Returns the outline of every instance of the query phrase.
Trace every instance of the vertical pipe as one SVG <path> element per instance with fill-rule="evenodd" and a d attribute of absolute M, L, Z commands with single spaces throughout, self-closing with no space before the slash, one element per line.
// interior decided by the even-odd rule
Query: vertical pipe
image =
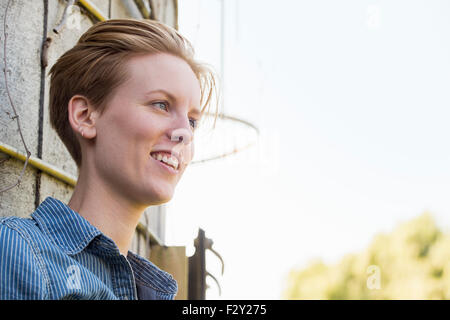
<path fill-rule="evenodd" d="M 43 139 L 43 126 L 45 94 L 46 71 L 46 67 L 41 65 L 40 84 L 39 108 L 38 129 L 38 139 L 37 154 L 37 158 L 42 159 Z M 43 0 L 44 8 L 43 32 L 42 37 L 42 44 L 46 41 L 47 37 L 48 11 L 48 0 Z M 35 186 L 35 208 L 39 207 L 40 201 L 40 193 L 41 175 L 41 171 L 37 170 Z M 41 50 L 41 62 L 42 58 L 43 50 Z M 43 49 L 43 44 L 41 47 Z"/>
<path fill-rule="evenodd" d="M 206 294 L 206 270 L 205 247 L 205 231 L 199 227 L 198 235 L 196 239 L 194 240 L 195 252 L 193 256 L 189 257 L 188 261 L 189 265 L 188 280 L 188 300 L 205 300 Z"/>
<path fill-rule="evenodd" d="M 221 52 L 220 57 L 220 64 L 221 80 L 222 78 L 221 84 L 221 88 L 222 88 L 220 97 L 221 106 L 224 114 L 226 113 L 225 108 L 225 2 L 224 0 L 220 0 L 221 2 L 221 20 L 220 18 L 221 24 L 220 29 L 221 35 L 221 39 L 220 48 Z"/>

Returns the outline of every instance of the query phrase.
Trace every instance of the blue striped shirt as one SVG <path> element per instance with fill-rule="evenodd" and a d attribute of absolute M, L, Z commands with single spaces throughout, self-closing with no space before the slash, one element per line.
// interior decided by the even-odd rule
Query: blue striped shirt
<path fill-rule="evenodd" d="M 67 205 L 53 197 L 47 197 L 29 218 L 7 217 L 0 218 L 0 299 L 109 299 L 131 300 L 142 299 L 160 299 L 169 300 L 174 299 L 178 289 L 176 280 L 168 273 L 161 270 L 151 262 L 130 251 L 126 257 L 122 255 L 114 242 Z"/>

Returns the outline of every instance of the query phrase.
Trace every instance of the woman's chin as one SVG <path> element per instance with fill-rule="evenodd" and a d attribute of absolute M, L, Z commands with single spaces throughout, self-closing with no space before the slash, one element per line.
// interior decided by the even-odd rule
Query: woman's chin
<path fill-rule="evenodd" d="M 172 179 L 163 173 L 161 176 L 160 172 L 152 172 L 151 175 L 149 173 L 150 178 L 145 181 L 143 181 L 144 185 L 141 185 L 140 193 L 146 203 L 151 203 L 151 205 L 158 205 L 163 204 L 168 202 L 172 199 L 174 194 L 177 181 Z"/>
<path fill-rule="evenodd" d="M 150 205 L 159 205 L 164 204 L 170 201 L 173 197 L 173 190 L 166 189 L 168 190 L 160 190 L 162 189 L 157 190 L 153 190 L 147 193 L 146 198 L 150 203 Z"/>
<path fill-rule="evenodd" d="M 152 205 L 162 205 L 167 203 L 171 201 L 172 197 L 167 197 L 169 198 L 160 198 L 159 200 L 155 200 Z"/>

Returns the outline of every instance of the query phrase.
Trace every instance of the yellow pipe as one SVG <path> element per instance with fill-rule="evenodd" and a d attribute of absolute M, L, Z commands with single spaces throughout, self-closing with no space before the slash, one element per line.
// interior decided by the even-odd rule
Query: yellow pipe
<path fill-rule="evenodd" d="M 99 21 L 103 21 L 107 20 L 103 14 L 101 12 L 94 4 L 87 0 L 78 0 L 86 10 L 95 16 Z"/>
<path fill-rule="evenodd" d="M 60 180 L 65 182 L 73 187 L 75 187 L 77 179 L 73 176 L 61 170 L 55 166 L 47 163 L 41 159 L 31 156 L 27 162 L 34 167 Z M 26 159 L 26 155 L 15 148 L 4 143 L 0 142 L 0 151 L 24 162 Z"/>
<path fill-rule="evenodd" d="M 52 176 L 61 181 L 65 182 L 74 188 L 77 182 L 77 178 L 61 170 L 55 166 L 48 163 L 40 159 L 30 156 L 28 163 L 32 166 Z M 4 143 L 0 142 L 0 152 L 4 153 L 16 159 L 26 162 L 26 155 L 17 149 Z M 148 236 L 151 244 L 155 244 L 162 245 L 162 241 L 142 224 L 143 223 L 139 222 L 136 230 L 145 236 Z"/>

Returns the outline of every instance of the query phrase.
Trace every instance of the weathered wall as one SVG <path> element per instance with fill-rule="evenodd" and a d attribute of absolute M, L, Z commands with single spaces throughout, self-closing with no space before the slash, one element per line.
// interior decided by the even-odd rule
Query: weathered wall
<path fill-rule="evenodd" d="M 17 110 L 25 142 L 32 155 L 58 167 L 76 177 L 77 168 L 69 153 L 49 123 L 48 103 L 49 99 L 49 78 L 47 74 L 51 67 L 60 56 L 74 45 L 83 32 L 93 24 L 92 20 L 84 13 L 84 9 L 75 12 L 72 21 L 79 21 L 79 23 L 66 24 L 57 35 L 52 30 L 60 21 L 66 4 L 65 0 L 43 0 L 39 1 L 19 0 L 11 0 L 6 18 L 7 45 L 6 49 L 8 86 L 10 95 Z M 47 196 L 53 196 L 67 203 L 73 191 L 72 187 L 28 165 L 26 169 L 20 185 L 0 194 L 0 216 L 14 215 L 24 217 L 28 217 Z M 15 121 L 11 120 L 12 110 L 6 89 L 5 77 L 0 73 L 0 141 L 25 152 Z M 139 18 L 127 8 L 134 5 L 133 1 L 111 0 L 91 0 L 107 18 Z M 0 152 L 0 189 L 17 181 L 24 163 L 11 157 L 1 162 L 5 155 Z M 148 215 L 151 232 L 164 241 L 165 226 L 164 217 L 165 205 L 148 208 L 141 221 L 145 223 L 145 215 Z M 153 1 L 158 10 L 157 15 L 158 19 L 176 28 L 176 0 Z M 1 66 L 5 67 L 3 60 L 4 29 L 3 21 L 8 0 L 0 0 L 0 34 L 1 44 L 0 48 Z M 52 39 L 48 52 L 48 64 L 46 68 L 41 67 L 41 58 L 42 44 L 49 35 Z M 133 244 L 134 249 L 140 248 L 141 253 L 145 248 L 145 243 L 135 237 Z"/>
<path fill-rule="evenodd" d="M 28 1 L 26 5 L 19 1 L 12 1 L 6 17 L 7 45 L 6 51 L 7 65 L 3 63 L 4 57 L 3 46 L 5 42 L 4 29 L 4 20 L 7 1 L 0 1 L 0 12 L 1 21 L 0 25 L 1 47 L 0 51 L 2 68 L 6 68 L 9 92 L 20 118 L 23 136 L 28 148 L 33 155 L 37 155 L 39 139 L 38 135 L 41 80 L 40 55 L 44 26 L 44 3 L 40 1 Z M 36 170 L 27 168 L 20 185 L 0 195 L 0 215 L 9 215 L 26 216 L 35 209 L 36 177 Z M 0 140 L 25 152 L 15 121 L 11 120 L 8 111 L 12 117 L 12 111 L 7 94 L 5 80 L 1 73 L 0 82 Z M 19 176 L 23 166 L 22 162 L 14 159 L 10 159 L 0 165 L 0 186 L 4 187 L 15 182 Z"/>

